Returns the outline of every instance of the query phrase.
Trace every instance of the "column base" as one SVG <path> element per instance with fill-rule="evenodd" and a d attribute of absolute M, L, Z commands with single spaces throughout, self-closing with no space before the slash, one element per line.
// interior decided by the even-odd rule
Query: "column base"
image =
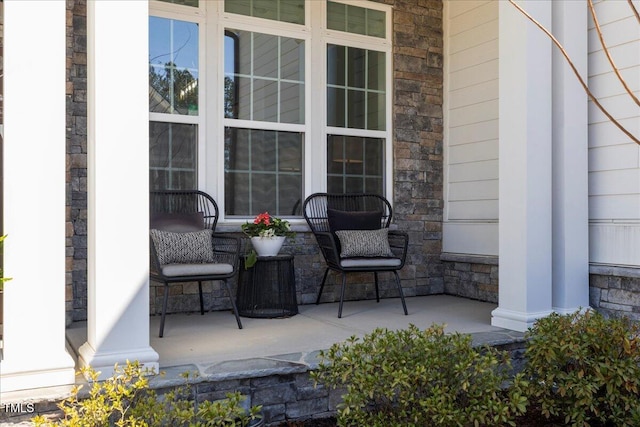
<path fill-rule="evenodd" d="M 99 373 L 98 380 L 104 380 L 110 377 L 114 374 L 114 368 L 117 363 L 120 367 L 128 361 L 138 361 L 143 369 L 147 369 L 155 374 L 159 373 L 159 354 L 151 347 L 142 348 L 123 352 L 98 352 L 87 342 L 78 349 L 78 362 L 81 367 L 90 367 L 94 370 Z"/>
<path fill-rule="evenodd" d="M 580 306 L 578 307 L 570 308 L 566 308 L 554 307 L 554 312 L 558 313 L 560 315 L 568 315 L 572 314 L 576 312 L 579 312 L 583 314 L 592 309 L 588 306 Z"/>
<path fill-rule="evenodd" d="M 538 319 L 546 317 L 553 313 L 553 310 L 537 312 L 520 312 L 508 310 L 499 307 L 492 311 L 491 325 L 494 326 L 516 331 L 521 332 L 526 332 Z"/>
<path fill-rule="evenodd" d="M 1 375 L 0 384 L 0 391 L 3 393 L 33 389 L 41 389 L 51 387 L 74 385 L 76 372 L 73 358 L 66 352 L 55 361 L 49 360 L 50 363 L 46 366 L 33 366 L 35 364 L 15 363 L 5 360 L 0 363 L 0 371 Z M 45 358 L 51 356 L 44 354 Z"/>

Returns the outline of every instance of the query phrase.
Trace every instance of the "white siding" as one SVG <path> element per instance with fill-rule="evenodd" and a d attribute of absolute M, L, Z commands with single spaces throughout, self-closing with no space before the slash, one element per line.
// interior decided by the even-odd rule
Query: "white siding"
<path fill-rule="evenodd" d="M 443 243 L 443 252 L 497 255 L 498 185 L 498 4 L 494 1 L 475 1 L 458 0 L 445 2 L 445 187 L 445 221 Z"/>
<path fill-rule="evenodd" d="M 591 101 L 589 111 L 589 206 L 590 228 L 590 261 L 596 263 L 640 266 L 640 184 L 640 147 L 614 126 Z M 626 82 L 636 95 L 640 97 L 640 28 L 626 1 L 604 0 L 595 4 L 598 20 L 611 55 Z M 604 53 L 593 22 L 589 23 L 589 87 L 608 111 L 636 136 L 640 138 L 640 109 L 631 99 L 615 75 Z M 636 7 L 640 7 L 640 2 L 635 0 Z"/>

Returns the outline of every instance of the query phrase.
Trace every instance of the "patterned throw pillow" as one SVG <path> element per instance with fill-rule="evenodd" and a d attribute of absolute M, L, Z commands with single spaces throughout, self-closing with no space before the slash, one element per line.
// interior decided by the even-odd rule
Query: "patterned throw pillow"
<path fill-rule="evenodd" d="M 151 237 L 155 246 L 159 261 L 161 265 L 173 264 L 204 263 L 210 263 L 214 262 L 212 230 L 208 229 L 194 232 L 178 233 L 159 230 L 155 229 L 150 230 Z"/>
<path fill-rule="evenodd" d="M 389 257 L 393 256 L 388 240 L 388 228 L 374 230 L 340 230 L 335 232 L 341 243 L 341 258 L 356 257 Z"/>

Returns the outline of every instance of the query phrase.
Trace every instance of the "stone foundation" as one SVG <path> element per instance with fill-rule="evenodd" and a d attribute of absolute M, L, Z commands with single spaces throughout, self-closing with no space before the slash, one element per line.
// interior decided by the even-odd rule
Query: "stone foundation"
<path fill-rule="evenodd" d="M 320 385 L 316 387 L 310 375 L 310 371 L 317 368 L 319 361 L 317 352 L 279 355 L 266 358 L 257 358 L 222 362 L 207 366 L 184 365 L 163 369 L 164 375 L 152 377 L 149 385 L 161 394 L 184 383 L 183 372 L 198 372 L 198 376 L 192 384 L 193 395 L 198 402 L 222 399 L 228 392 L 239 391 L 248 398 L 248 405 L 262 405 L 262 413 L 266 426 L 277 426 L 287 421 L 323 418 L 335 415 L 337 405 L 342 401 L 342 390 L 330 389 Z M 50 415 L 60 414 L 55 399 L 35 401 L 9 400 L 2 403 L 10 410 L 0 410 L 0 425 L 14 425 L 29 420 L 37 414 Z M 510 331 L 472 334 L 474 345 L 491 345 L 510 354 L 514 371 L 519 371 L 523 364 L 523 355 L 525 343 L 523 334 Z M 19 413 L 20 408 L 27 410 L 34 408 L 28 413 Z M 79 378 L 80 383 L 85 382 Z"/>
<path fill-rule="evenodd" d="M 611 266 L 590 266 L 590 306 L 596 309 L 606 316 L 626 316 L 636 321 L 640 321 L 640 268 L 615 267 Z"/>
<path fill-rule="evenodd" d="M 498 257 L 443 253 L 441 259 L 443 263 L 444 273 L 444 293 L 493 303 L 498 303 Z"/>

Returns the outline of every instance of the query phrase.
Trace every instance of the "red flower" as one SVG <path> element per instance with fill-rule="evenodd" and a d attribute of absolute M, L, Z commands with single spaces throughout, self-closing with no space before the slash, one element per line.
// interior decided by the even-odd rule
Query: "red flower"
<path fill-rule="evenodd" d="M 267 211 L 258 215 L 257 216 L 254 221 L 254 224 L 263 224 L 267 226 L 271 225 L 271 220 L 270 216 Z"/>

